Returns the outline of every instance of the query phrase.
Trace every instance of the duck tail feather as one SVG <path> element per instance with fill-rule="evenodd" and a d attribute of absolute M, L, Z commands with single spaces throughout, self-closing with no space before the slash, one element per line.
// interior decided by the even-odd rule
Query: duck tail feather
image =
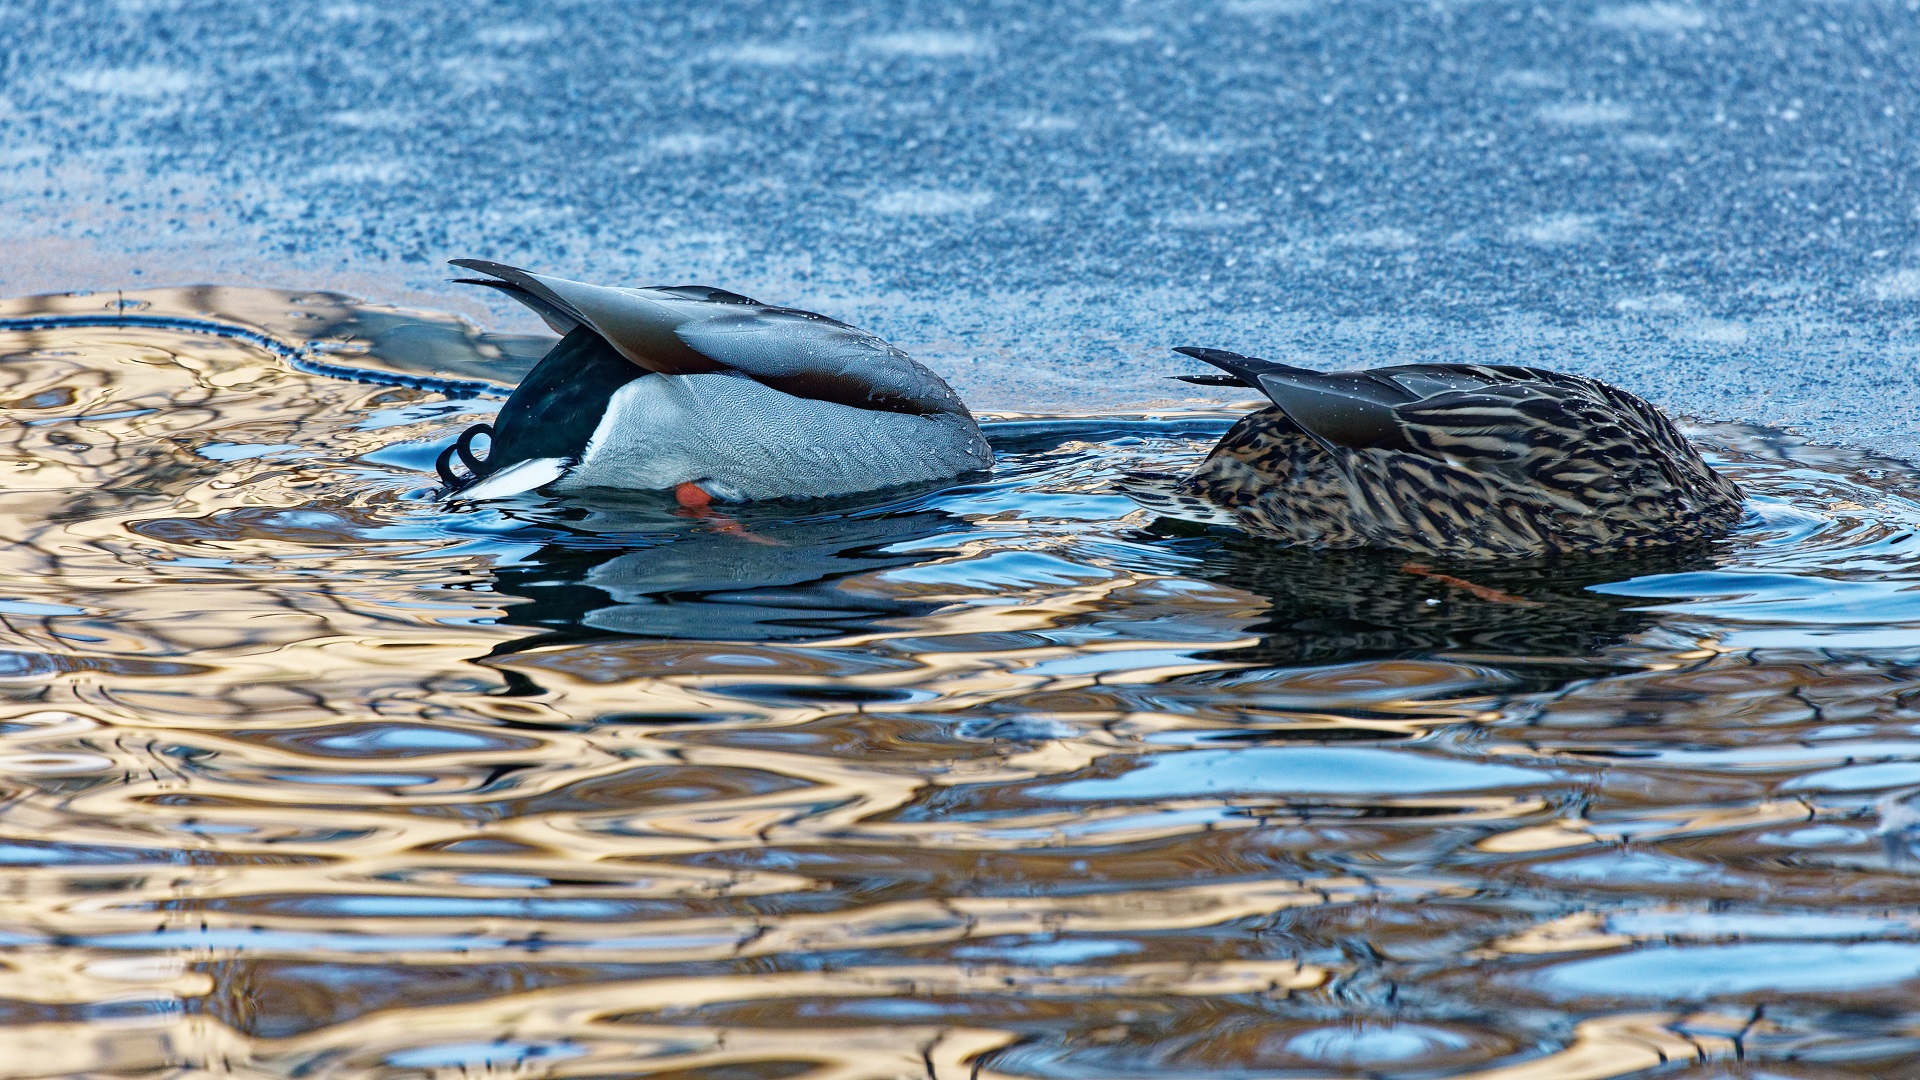
<path fill-rule="evenodd" d="M 555 329 L 565 334 L 550 316 L 549 312 L 561 315 L 574 326 L 591 323 L 578 309 L 533 274 L 522 269 L 491 261 L 472 259 L 450 260 L 450 265 L 480 273 L 499 280 L 506 288 L 501 289 L 532 309 Z M 469 283 L 489 285 L 496 288 L 503 287 L 490 282 L 462 279 Z"/>
<path fill-rule="evenodd" d="M 1182 375 L 1168 376 L 1172 379 L 1198 385 L 1227 386 L 1246 387 L 1252 385 L 1239 376 L 1228 374 L 1219 374 L 1215 375 Z"/>
<path fill-rule="evenodd" d="M 1186 381 L 1207 385 L 1241 385 L 1258 389 L 1257 374 L 1267 362 L 1259 359 L 1223 350 L 1199 347 L 1183 346 L 1174 347 L 1172 351 L 1200 360 L 1220 369 L 1225 375 L 1192 376 L 1174 376 Z"/>
<path fill-rule="evenodd" d="M 548 302 L 543 298 L 527 289 L 511 282 L 486 278 L 454 278 L 452 283 L 475 285 L 489 288 L 508 294 L 533 311 L 554 331 L 564 336 L 582 324 L 566 311 Z"/>
<path fill-rule="evenodd" d="M 1182 482 L 1184 478 L 1170 474 L 1146 472 L 1124 473 L 1112 482 L 1115 487 L 1122 494 L 1144 508 L 1166 517 L 1212 525 L 1240 526 L 1241 522 L 1233 512 L 1185 490 Z"/>
<path fill-rule="evenodd" d="M 1225 376 L 1207 376 L 1188 378 L 1187 381 L 1197 381 L 1201 378 L 1216 380 L 1215 385 L 1243 385 L 1260 389 L 1259 378 L 1264 375 L 1275 374 L 1308 378 L 1321 377 L 1322 373 L 1277 362 L 1218 349 L 1183 346 L 1175 347 L 1173 351 L 1210 364 L 1224 372 Z"/>
<path fill-rule="evenodd" d="M 1226 372 L 1226 378 L 1215 376 L 1182 377 L 1188 381 L 1222 385 L 1243 384 L 1260 390 L 1304 431 L 1332 453 L 1337 447 L 1358 448 L 1372 447 L 1405 448 L 1405 435 L 1394 408 L 1417 397 L 1396 385 L 1364 373 L 1352 372 L 1326 373 L 1215 349 L 1179 346 L 1175 351 L 1210 364 Z"/>

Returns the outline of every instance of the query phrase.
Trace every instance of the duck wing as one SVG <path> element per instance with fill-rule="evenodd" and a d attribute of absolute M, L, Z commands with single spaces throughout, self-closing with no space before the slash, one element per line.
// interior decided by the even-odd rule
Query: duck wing
<path fill-rule="evenodd" d="M 1228 377 L 1189 377 L 1188 381 L 1235 382 L 1259 389 L 1307 433 L 1327 448 L 1378 449 L 1431 454 L 1444 445 L 1447 453 L 1504 457 L 1523 452 L 1533 433 L 1557 426 L 1575 426 L 1567 411 L 1567 396 L 1591 392 L 1588 380 L 1525 367 L 1429 364 L 1405 365 L 1354 372 L 1320 372 L 1213 349 L 1181 348 L 1174 350 L 1221 368 Z"/>
<path fill-rule="evenodd" d="M 959 398 L 938 376 L 877 336 L 816 313 L 765 305 L 739 294 L 700 285 L 617 289 L 536 274 L 507 265 L 479 260 L 454 260 L 452 264 L 488 275 L 495 280 L 480 282 L 519 298 L 556 329 L 585 326 L 601 336 L 626 359 L 649 372 L 671 375 L 725 372 L 745 376 L 786 394 L 876 411 L 967 414 Z"/>
<path fill-rule="evenodd" d="M 1548 383 L 1565 377 L 1540 369 L 1512 366 L 1450 364 L 1413 364 L 1373 369 L 1367 374 L 1389 381 L 1422 399 L 1453 392 L 1483 390 L 1507 386 Z"/>
<path fill-rule="evenodd" d="M 934 373 L 876 335 L 815 313 L 786 308 L 755 307 L 683 324 L 676 334 L 697 352 L 770 387 L 798 397 L 830 401 L 860 409 L 921 414 L 968 414 L 958 395 Z"/>

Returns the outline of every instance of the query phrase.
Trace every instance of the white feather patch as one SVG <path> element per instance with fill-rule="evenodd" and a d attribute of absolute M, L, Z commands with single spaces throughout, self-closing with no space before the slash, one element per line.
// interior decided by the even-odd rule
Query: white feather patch
<path fill-rule="evenodd" d="M 479 501 L 504 498 L 535 490 L 557 480 L 567 471 L 568 462 L 561 458 L 534 458 L 519 462 L 499 472 L 486 477 L 457 493 L 456 498 L 463 501 Z"/>

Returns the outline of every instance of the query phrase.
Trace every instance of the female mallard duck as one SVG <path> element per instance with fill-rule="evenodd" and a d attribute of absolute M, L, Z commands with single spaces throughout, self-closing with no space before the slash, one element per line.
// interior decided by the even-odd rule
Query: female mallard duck
<path fill-rule="evenodd" d="M 1605 552 L 1695 540 L 1721 531 L 1741 517 L 1741 495 L 1734 483 L 1714 471 L 1662 413 L 1643 400 L 1593 379 L 1526 367 L 1420 364 L 1341 373 L 1322 373 L 1212 349 L 1179 348 L 1227 374 L 1183 377 L 1188 382 L 1256 387 L 1274 404 L 1239 420 L 1190 476 L 1136 475 L 1120 484 L 1127 496 L 1165 516 L 1228 525 L 1288 543 L 1331 548 L 1379 546 L 1433 555 L 1486 557 Z"/>
<path fill-rule="evenodd" d="M 525 304 L 563 336 L 512 393 L 492 424 L 471 426 L 435 465 L 450 491 L 465 499 L 498 498 L 543 487 L 564 491 L 601 487 L 675 491 L 682 503 L 832 496 L 950 477 L 991 466 L 993 456 L 976 422 L 955 392 L 939 377 L 881 338 L 819 314 L 764 305 L 738 294 L 702 286 L 608 288 L 531 273 L 493 262 L 457 259 L 453 264 L 488 276 L 457 281 L 499 289 Z M 482 433 L 490 437 L 484 460 L 471 445 Z M 471 474 L 460 477 L 451 466 L 456 455 Z"/>

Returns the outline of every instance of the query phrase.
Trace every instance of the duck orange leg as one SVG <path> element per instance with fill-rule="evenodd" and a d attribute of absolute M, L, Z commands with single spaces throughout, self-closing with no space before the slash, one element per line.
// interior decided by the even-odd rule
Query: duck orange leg
<path fill-rule="evenodd" d="M 1542 606 L 1539 602 L 1466 580 L 1455 576 L 1437 572 L 1431 566 L 1409 561 L 1400 566 L 1401 571 L 1413 575 L 1428 578 L 1462 591 L 1484 601 L 1522 606 Z"/>
<path fill-rule="evenodd" d="M 769 546 L 783 546 L 780 542 L 754 533 L 726 515 L 710 508 L 714 497 L 695 482 L 684 482 L 674 487 L 674 498 L 681 508 L 680 515 L 710 521 L 715 531 L 731 534 L 748 541 Z"/>

